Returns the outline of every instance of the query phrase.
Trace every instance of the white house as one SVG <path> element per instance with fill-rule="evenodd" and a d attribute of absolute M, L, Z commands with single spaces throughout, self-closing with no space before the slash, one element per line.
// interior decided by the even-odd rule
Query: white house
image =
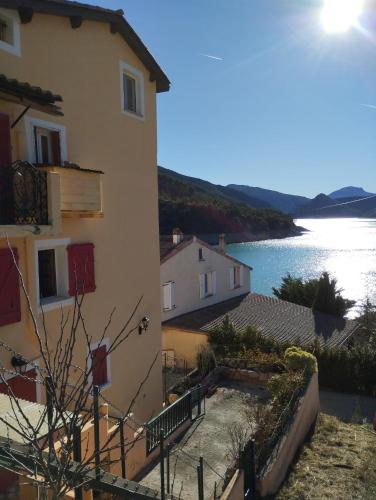
<path fill-rule="evenodd" d="M 173 318 L 250 292 L 251 286 L 251 272 L 252 268 L 226 254 L 225 247 L 224 235 L 220 235 L 219 250 L 213 247 L 194 236 L 188 238 L 184 237 L 180 231 L 176 230 L 169 242 L 161 241 L 161 295 L 162 323 Z"/>

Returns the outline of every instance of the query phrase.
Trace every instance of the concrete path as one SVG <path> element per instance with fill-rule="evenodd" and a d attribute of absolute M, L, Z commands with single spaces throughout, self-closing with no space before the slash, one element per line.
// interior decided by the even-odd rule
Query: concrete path
<path fill-rule="evenodd" d="M 369 422 L 371 422 L 376 412 L 376 398 L 351 394 L 342 393 L 320 390 L 320 397 L 321 411 L 323 412 L 337 417 L 344 421 L 350 421 L 359 416 Z"/>

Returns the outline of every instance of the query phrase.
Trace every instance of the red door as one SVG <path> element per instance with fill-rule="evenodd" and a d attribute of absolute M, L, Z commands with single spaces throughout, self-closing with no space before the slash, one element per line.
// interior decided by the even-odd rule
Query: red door
<path fill-rule="evenodd" d="M 36 379 L 36 370 L 33 368 L 22 375 L 13 377 L 13 378 L 7 380 L 8 385 L 12 390 L 14 395 L 18 398 L 33 402 L 37 402 Z M 3 381 L 0 385 L 0 393 L 7 394 L 8 392 L 8 387 Z"/>
<path fill-rule="evenodd" d="M 0 167 L 3 165 L 11 165 L 11 144 L 10 129 L 10 125 L 9 116 L 4 114 L 0 114 Z"/>

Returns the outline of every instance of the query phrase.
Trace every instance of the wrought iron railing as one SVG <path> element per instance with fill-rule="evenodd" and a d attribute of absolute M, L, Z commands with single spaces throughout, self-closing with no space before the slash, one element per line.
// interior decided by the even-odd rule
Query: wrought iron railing
<path fill-rule="evenodd" d="M 27 162 L 17 161 L 9 166 L 0 166 L 0 225 L 48 225 L 48 202 L 47 179 L 47 173 Z"/>
<path fill-rule="evenodd" d="M 196 405 L 198 409 L 195 418 L 203 414 L 202 400 L 205 398 L 205 387 L 201 386 L 197 386 L 189 391 L 146 424 L 146 440 L 147 454 L 150 454 L 153 450 L 157 448 L 160 442 L 161 430 L 165 439 L 168 437 L 184 423 L 188 420 L 193 418 L 193 410 Z"/>

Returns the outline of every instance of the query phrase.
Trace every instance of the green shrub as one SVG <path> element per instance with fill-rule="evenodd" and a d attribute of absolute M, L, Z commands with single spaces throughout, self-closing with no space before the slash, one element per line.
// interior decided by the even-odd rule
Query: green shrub
<path fill-rule="evenodd" d="M 315 356 L 310 353 L 305 351 L 298 347 L 293 346 L 286 349 L 284 358 L 287 368 L 291 370 L 304 372 L 308 376 L 318 372 L 317 360 L 316 360 Z"/>
<path fill-rule="evenodd" d="M 211 348 L 206 346 L 202 346 L 198 351 L 196 360 L 199 373 L 202 377 L 206 376 L 209 373 L 216 367 L 216 361 L 214 353 Z"/>
<path fill-rule="evenodd" d="M 281 410 L 286 407 L 294 396 L 298 396 L 306 384 L 305 378 L 302 372 L 285 372 L 285 373 L 278 375 L 272 377 L 267 384 L 267 389 L 271 394 L 274 401 L 273 403 L 276 408 Z"/>

